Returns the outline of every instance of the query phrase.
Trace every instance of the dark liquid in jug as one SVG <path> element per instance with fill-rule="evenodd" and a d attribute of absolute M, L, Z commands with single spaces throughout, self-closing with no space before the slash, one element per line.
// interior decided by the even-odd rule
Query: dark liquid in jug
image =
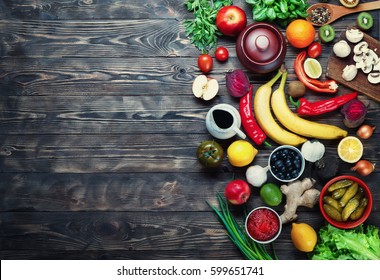
<path fill-rule="evenodd" d="M 212 114 L 215 122 L 217 126 L 223 129 L 226 129 L 231 127 L 233 123 L 233 117 L 229 112 L 222 110 L 217 110 L 219 109 L 215 110 L 214 110 Z"/>

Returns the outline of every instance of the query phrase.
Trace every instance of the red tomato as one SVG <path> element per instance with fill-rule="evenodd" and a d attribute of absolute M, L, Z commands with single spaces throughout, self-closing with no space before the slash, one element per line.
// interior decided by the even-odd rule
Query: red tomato
<path fill-rule="evenodd" d="M 317 42 L 314 42 L 310 44 L 308 48 L 307 53 L 309 57 L 314 58 L 318 57 L 322 52 L 322 48 L 321 44 Z"/>
<path fill-rule="evenodd" d="M 215 57 L 218 61 L 223 62 L 227 60 L 229 56 L 229 52 L 228 52 L 227 48 L 220 46 L 222 47 L 218 47 L 215 52 Z"/>
<path fill-rule="evenodd" d="M 201 71 L 206 74 L 207 73 L 211 71 L 213 66 L 213 61 L 212 57 L 208 54 L 201 54 L 198 58 L 198 66 Z"/>

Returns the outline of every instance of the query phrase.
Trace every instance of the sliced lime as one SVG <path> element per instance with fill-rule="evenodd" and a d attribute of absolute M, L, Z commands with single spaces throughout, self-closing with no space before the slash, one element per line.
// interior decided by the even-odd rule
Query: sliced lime
<path fill-rule="evenodd" d="M 321 77 L 322 73 L 322 69 L 321 65 L 318 60 L 317 60 L 313 58 L 307 58 L 304 63 L 304 68 L 305 72 L 310 78 L 317 79 Z"/>

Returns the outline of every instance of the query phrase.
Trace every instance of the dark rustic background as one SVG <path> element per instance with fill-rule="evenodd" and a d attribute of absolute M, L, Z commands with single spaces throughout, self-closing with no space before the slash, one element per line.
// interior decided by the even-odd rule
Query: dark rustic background
<path fill-rule="evenodd" d="M 192 82 L 199 73 L 196 60 L 200 52 L 190 44 L 184 30 L 183 20 L 193 16 L 185 10 L 184 1 L 164 0 L 137 1 L 133 0 L 70 0 L 66 1 L 44 0 L 0 0 L 0 259 L 241 259 L 242 255 L 229 240 L 222 226 L 205 201 L 216 204 L 216 192 L 222 192 L 226 184 L 233 178 L 245 178 L 245 168 L 232 168 L 226 158 L 221 168 L 212 171 L 202 168 L 195 157 L 195 149 L 201 141 L 211 139 L 206 129 L 204 120 L 207 112 L 213 105 L 225 102 L 237 107 L 239 102 L 228 95 L 224 75 L 228 69 L 243 68 L 237 59 L 233 39 L 220 38 L 219 44 L 228 47 L 231 56 L 226 64 L 216 62 L 211 75 L 220 81 L 221 87 L 218 97 L 209 102 L 201 102 L 194 97 L 191 91 Z M 295 251 L 290 239 L 290 225 L 286 225 L 275 246 L 280 259 L 307 259 L 306 254 Z M 380 192 L 379 188 L 380 174 L 378 170 L 364 179 L 373 191 L 374 207 L 367 223 L 380 226 L 379 210 Z M 319 208 L 310 209 L 300 208 L 298 221 L 308 223 L 318 230 L 324 223 Z M 379 129 L 372 138 L 364 141 L 364 158 L 379 164 Z M 360 99 L 369 103 L 369 108 L 366 123 L 378 126 L 379 104 L 361 94 Z M 341 114 L 337 111 L 314 119 L 343 127 Z M 286 61 L 289 72 L 289 80 L 295 79 L 293 63 L 297 50 L 289 46 Z M 355 21 L 355 14 L 333 23 L 338 34 Z M 260 147 L 254 164 L 265 165 L 271 149 Z M 249 209 L 263 204 L 258 195 L 258 189 L 254 189 L 248 205 Z M 379 40 L 379 11 L 372 11 L 376 23 L 369 34 Z M 249 73 L 249 77 L 256 88 L 270 77 Z M 324 52 L 320 61 L 325 68 L 333 45 L 324 45 Z M 327 154 L 336 155 L 337 141 L 324 141 L 327 147 Z M 245 9 L 251 24 L 252 10 L 243 0 L 233 2 Z M 342 164 L 340 174 L 352 174 L 349 164 Z M 315 100 L 326 97 L 308 92 L 308 99 Z M 234 139 L 220 142 L 225 148 Z M 280 212 L 284 209 L 282 204 L 275 208 Z M 341 88 L 340 93 L 347 93 L 349 89 Z M 356 130 L 349 130 L 350 135 L 354 135 Z M 236 208 L 237 218 L 242 218 Z M 324 184 L 319 181 L 317 189 Z"/>

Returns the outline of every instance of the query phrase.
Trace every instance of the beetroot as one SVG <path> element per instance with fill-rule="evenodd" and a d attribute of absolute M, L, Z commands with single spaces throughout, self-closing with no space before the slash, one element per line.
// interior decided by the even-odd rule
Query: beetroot
<path fill-rule="evenodd" d="M 226 86 L 228 91 L 231 96 L 236 97 L 241 97 L 245 95 L 249 90 L 250 88 L 250 84 L 249 79 L 245 72 L 243 70 L 237 69 L 236 70 L 230 71 L 226 74 Z"/>
<path fill-rule="evenodd" d="M 349 128 L 355 128 L 359 126 L 363 123 L 368 110 L 366 105 L 361 101 L 357 99 L 353 99 L 347 103 L 342 107 L 341 112 L 344 116 L 344 120 L 343 121 L 345 125 Z"/>

